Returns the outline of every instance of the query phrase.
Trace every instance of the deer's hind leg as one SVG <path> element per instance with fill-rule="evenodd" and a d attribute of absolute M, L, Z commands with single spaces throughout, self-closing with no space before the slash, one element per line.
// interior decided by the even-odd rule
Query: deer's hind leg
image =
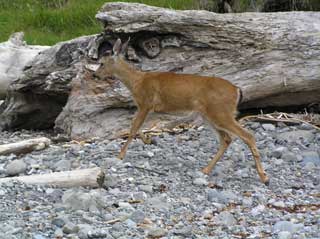
<path fill-rule="evenodd" d="M 240 125 L 233 117 L 227 115 L 223 115 L 225 116 L 217 119 L 216 118 L 216 123 L 219 128 L 220 129 L 225 131 L 232 135 L 237 136 L 245 143 L 247 144 L 252 153 L 253 157 L 255 161 L 257 171 L 261 181 L 265 184 L 267 185 L 269 183 L 269 179 L 266 174 L 262 166 L 259 152 L 257 148 L 256 143 L 254 136 L 241 126 Z"/>
<path fill-rule="evenodd" d="M 202 169 L 202 172 L 206 174 L 210 174 L 216 164 L 221 158 L 228 147 L 232 141 L 232 137 L 227 133 L 221 130 L 215 130 L 218 132 L 220 141 L 220 146 L 218 150 L 218 151 L 214 157 L 205 168 Z"/>

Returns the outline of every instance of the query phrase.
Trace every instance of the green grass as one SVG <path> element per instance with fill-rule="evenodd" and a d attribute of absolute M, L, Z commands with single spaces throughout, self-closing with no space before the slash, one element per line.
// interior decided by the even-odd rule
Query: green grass
<path fill-rule="evenodd" d="M 28 44 L 52 45 L 58 42 L 72 39 L 84 35 L 99 33 L 102 29 L 100 25 L 95 19 L 95 15 L 102 5 L 107 2 L 114 2 L 110 0 L 0 0 L 0 42 L 6 41 L 11 34 L 15 32 L 21 31 L 25 32 L 25 38 Z M 126 0 L 126 2 L 137 2 L 151 5 L 176 9 L 195 9 L 199 8 L 199 0 Z M 250 11 L 255 10 L 256 6 L 261 6 L 264 0 L 237 0 L 233 7 L 235 12 Z M 310 3 L 313 10 L 320 10 L 320 0 L 304 0 L 306 4 Z M 219 0 L 211 0 L 213 5 Z"/>
<path fill-rule="evenodd" d="M 27 44 L 52 45 L 58 42 L 68 40 L 83 35 L 95 34 L 101 32 L 101 26 L 95 19 L 95 15 L 100 7 L 107 2 L 114 2 L 109 0 L 0 0 L 0 42 L 6 41 L 11 34 L 18 31 L 24 31 Z M 191 9 L 195 7 L 195 0 L 128 0 L 125 2 L 138 2 L 156 6 L 178 9 Z"/>

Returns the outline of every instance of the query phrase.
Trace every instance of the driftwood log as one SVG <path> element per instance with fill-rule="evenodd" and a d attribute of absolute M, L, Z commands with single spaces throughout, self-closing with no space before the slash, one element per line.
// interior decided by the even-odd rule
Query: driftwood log
<path fill-rule="evenodd" d="M 9 84 L 18 77 L 20 76 L 24 68 L 27 67 L 29 62 L 40 52 L 50 47 L 47 46 L 43 46 L 27 45 L 23 38 L 24 38 L 24 34 L 22 32 L 18 32 L 11 35 L 8 41 L 0 43 L 0 100 L 4 99 L 6 95 Z"/>
<path fill-rule="evenodd" d="M 103 34 L 90 36 L 59 44 L 41 53 L 19 79 L 11 85 L 9 95 L 6 99 L 3 112 L 0 118 L 0 127 L 5 129 L 20 128 L 50 127 L 54 125 L 56 129 L 67 133 L 73 138 L 82 138 L 96 136 L 112 136 L 120 130 L 128 128 L 132 114 L 134 105 L 129 93 L 118 80 L 99 81 L 93 78 L 89 69 L 94 67 L 94 63 L 104 51 L 108 50 L 118 37 L 124 39 L 131 38 L 128 55 L 128 60 L 144 71 L 167 71 L 224 77 L 243 89 L 243 100 L 240 106 L 240 111 L 269 108 L 278 109 L 285 107 L 303 108 L 311 104 L 320 103 L 320 12 L 312 12 L 218 14 L 205 11 L 177 11 L 132 3 L 107 3 L 95 17 L 103 24 Z"/>
<path fill-rule="evenodd" d="M 103 186 L 105 174 L 100 168 L 96 167 L 96 168 L 85 169 L 81 169 L 72 171 L 56 172 L 48 174 L 35 175 L 14 177 L 6 178 L 0 178 L 0 184 L 5 183 L 11 181 L 16 181 L 21 182 L 26 184 L 39 185 L 43 185 L 61 187 L 65 188 L 74 187 L 81 187 L 79 186 L 86 187 L 97 188 Z"/>
<path fill-rule="evenodd" d="M 13 154 L 17 155 L 27 153 L 36 150 L 41 150 L 45 148 L 50 145 L 51 140 L 45 137 L 40 137 L 42 138 L 38 138 L 21 141 L 19 142 L 2 145 L 0 145 L 0 155 L 6 155 Z"/>

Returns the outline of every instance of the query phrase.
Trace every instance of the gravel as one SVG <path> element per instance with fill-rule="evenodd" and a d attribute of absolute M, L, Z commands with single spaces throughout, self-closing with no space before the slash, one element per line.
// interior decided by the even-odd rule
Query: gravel
<path fill-rule="evenodd" d="M 107 174 L 104 188 L 96 189 L 79 187 L 68 189 L 45 186 L 26 185 L 18 182 L 9 182 L 0 185 L 0 239 L 30 238 L 35 239 L 60 238 L 72 238 L 89 239 L 94 238 L 121 239 L 160 238 L 168 239 L 237 238 L 311 239 L 320 238 L 320 158 L 320 132 L 304 125 L 286 126 L 282 124 L 275 125 L 252 122 L 245 126 L 255 134 L 258 147 L 261 153 L 263 166 L 271 180 L 269 186 L 262 184 L 259 180 L 250 151 L 239 139 L 235 139 L 210 176 L 202 174 L 201 170 L 218 150 L 218 143 L 214 132 L 205 126 L 175 134 L 164 133 L 153 137 L 153 144 L 145 145 L 139 139 L 133 141 L 124 160 L 120 162 L 116 157 L 123 142 L 120 138 L 115 140 L 95 139 L 85 143 L 68 142 L 52 144 L 49 148 L 24 155 L 16 155 L 0 156 L 0 177 L 36 174 L 100 166 Z M 47 132 L 24 131 L 0 132 L 0 144 L 8 143 L 41 136 L 52 136 Z"/>

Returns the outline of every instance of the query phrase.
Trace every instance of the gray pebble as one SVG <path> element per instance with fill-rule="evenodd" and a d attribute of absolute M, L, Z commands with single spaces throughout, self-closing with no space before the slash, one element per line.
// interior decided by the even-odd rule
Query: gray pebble
<path fill-rule="evenodd" d="M 15 176 L 24 173 L 27 169 L 27 165 L 24 161 L 20 159 L 21 160 L 15 160 L 9 163 L 6 168 L 6 174 L 10 176 Z"/>
<path fill-rule="evenodd" d="M 63 238 L 64 233 L 63 232 L 61 228 L 57 228 L 54 233 L 55 238 Z"/>
<path fill-rule="evenodd" d="M 47 239 L 42 235 L 38 234 L 34 234 L 33 237 L 33 239 Z"/>
<path fill-rule="evenodd" d="M 91 226 L 87 224 L 78 224 L 79 229 L 78 234 L 79 238 L 82 239 L 87 239 L 89 238 L 88 234 L 93 231 L 93 230 L 92 226 Z"/>
<path fill-rule="evenodd" d="M 62 230 L 64 234 L 65 233 L 68 234 L 77 233 L 79 231 L 79 227 L 71 222 L 68 222 L 68 223 L 64 225 Z"/>
<path fill-rule="evenodd" d="M 53 169 L 54 167 L 55 171 L 67 171 L 71 169 L 71 161 L 69 160 L 68 160 L 65 159 L 61 160 L 54 164 Z"/>
<path fill-rule="evenodd" d="M 148 237 L 153 238 L 160 238 L 166 236 L 167 232 L 168 233 L 166 229 L 160 228 L 153 228 L 148 232 L 147 236 L 148 234 Z"/>
<path fill-rule="evenodd" d="M 56 226 L 61 228 L 62 227 L 69 221 L 66 216 L 60 216 L 56 218 L 55 217 L 52 221 L 52 224 Z"/>
<path fill-rule="evenodd" d="M 272 124 L 262 124 L 262 128 L 267 131 L 275 131 L 276 127 Z"/>
<path fill-rule="evenodd" d="M 289 231 L 287 232 L 293 233 L 297 231 L 304 226 L 301 224 L 295 224 L 289 221 L 279 221 L 273 226 L 273 230 L 274 232 Z"/>
<path fill-rule="evenodd" d="M 145 217 L 145 213 L 143 211 L 139 210 L 136 210 L 131 214 L 130 219 L 136 223 L 139 223 L 143 221 Z"/>
<path fill-rule="evenodd" d="M 173 232 L 173 234 L 181 236 L 183 236 L 183 238 L 191 237 L 192 231 L 192 226 L 185 226 L 179 229 L 175 229 Z"/>
<path fill-rule="evenodd" d="M 137 227 L 137 223 L 130 219 L 125 220 L 124 222 L 128 228 L 133 229 L 131 228 L 136 228 Z"/>
<path fill-rule="evenodd" d="M 318 153 L 314 151 L 307 151 L 302 153 L 303 160 L 303 164 L 312 163 L 317 166 L 320 166 L 320 157 Z"/>
<path fill-rule="evenodd" d="M 278 147 L 274 150 L 273 151 L 271 155 L 273 157 L 277 158 L 281 158 L 283 154 L 287 151 L 287 148 L 285 147 L 280 146 L 282 147 Z"/>
<path fill-rule="evenodd" d="M 234 217 L 230 212 L 224 211 L 215 216 L 215 221 L 216 221 L 220 224 L 227 226 L 231 226 L 237 223 L 236 222 L 236 221 Z"/>
<path fill-rule="evenodd" d="M 291 239 L 292 237 L 292 233 L 288 231 L 282 231 L 278 233 L 278 239 Z"/>
<path fill-rule="evenodd" d="M 238 199 L 238 196 L 232 192 L 230 191 L 219 191 L 215 189 L 209 189 L 208 192 L 207 197 L 208 201 L 213 202 L 224 203 L 228 203 L 229 201 L 233 201 Z"/>
<path fill-rule="evenodd" d="M 193 182 L 194 185 L 201 186 L 207 186 L 208 185 L 208 181 L 204 178 L 196 178 Z"/>
<path fill-rule="evenodd" d="M 277 138 L 283 140 L 287 141 L 288 142 L 296 142 L 302 139 L 307 140 L 305 141 L 309 142 L 313 141 L 314 137 L 314 134 L 311 132 L 313 131 L 305 130 L 298 130 L 294 131 L 290 131 L 277 134 Z"/>
<path fill-rule="evenodd" d="M 282 154 L 282 158 L 283 160 L 289 162 L 287 161 L 291 161 L 293 162 L 297 161 L 297 155 L 295 153 L 291 152 L 287 151 L 289 152 L 283 152 Z"/>

